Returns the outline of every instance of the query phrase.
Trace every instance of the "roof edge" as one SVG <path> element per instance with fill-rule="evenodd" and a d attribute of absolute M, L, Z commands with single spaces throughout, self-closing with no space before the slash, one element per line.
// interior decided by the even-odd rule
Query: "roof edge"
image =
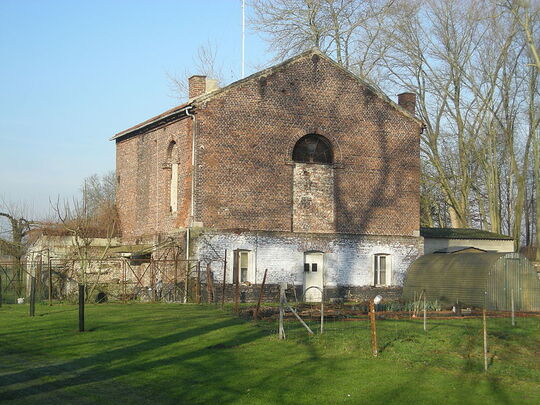
<path fill-rule="evenodd" d="M 503 240 L 512 241 L 515 239 L 510 236 L 483 230 L 468 228 L 438 228 L 420 227 L 420 233 L 424 238 L 445 239 L 460 239 L 464 240 L 468 239 L 473 240 Z"/>
<path fill-rule="evenodd" d="M 181 105 L 168 110 L 161 114 L 155 116 L 149 119 L 127 129 L 119 132 L 109 139 L 110 141 L 118 139 L 123 137 L 128 136 L 137 131 L 141 131 L 153 125 L 160 125 L 161 122 L 168 119 L 174 119 L 174 116 L 182 114 L 187 109 L 191 106 L 190 101 Z"/>
<path fill-rule="evenodd" d="M 284 61 L 278 64 L 271 66 L 232 83 L 222 88 L 220 88 L 192 99 L 190 101 L 194 103 L 198 103 L 206 101 L 218 95 L 250 80 L 258 77 L 267 75 L 287 65 L 295 62 L 307 56 L 316 54 L 323 58 L 337 68 L 343 71 L 356 81 L 361 85 L 367 88 L 383 101 L 389 104 L 406 117 L 415 121 L 420 125 L 424 125 L 424 122 L 419 118 L 412 114 L 407 110 L 391 99 L 380 90 L 375 87 L 335 61 L 330 57 L 315 47 L 303 52 Z"/>

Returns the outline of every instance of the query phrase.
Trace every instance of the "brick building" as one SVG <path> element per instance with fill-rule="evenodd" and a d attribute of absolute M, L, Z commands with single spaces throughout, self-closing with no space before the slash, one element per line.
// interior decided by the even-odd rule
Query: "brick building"
<path fill-rule="evenodd" d="M 117 204 L 125 243 L 158 243 L 171 236 L 183 245 L 186 258 L 210 262 L 216 281 L 222 280 L 224 252 L 227 248 L 227 280 L 230 284 L 238 277 L 246 289 L 261 282 L 264 270 L 268 269 L 267 283 L 289 282 L 300 289 L 312 285 L 323 287 L 329 296 L 371 295 L 386 287 L 388 294 L 399 291 L 407 267 L 423 250 L 419 229 L 419 184 L 420 174 L 419 141 L 422 124 L 414 115 L 415 96 L 408 93 L 400 94 L 396 104 L 317 50 L 311 50 L 282 63 L 221 88 L 203 75 L 189 78 L 189 102 L 115 135 L 118 179 Z M 320 293 L 313 288 L 306 293 L 308 299 L 317 300 Z"/>

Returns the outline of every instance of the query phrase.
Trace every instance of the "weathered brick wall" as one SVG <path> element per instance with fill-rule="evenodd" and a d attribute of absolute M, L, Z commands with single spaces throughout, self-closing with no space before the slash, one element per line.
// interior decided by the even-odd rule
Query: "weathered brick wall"
<path fill-rule="evenodd" d="M 121 224 L 123 242 L 132 243 L 138 241 L 153 241 L 153 235 L 169 233 L 178 227 L 187 226 L 191 201 L 191 156 L 192 144 L 190 119 L 185 119 L 134 137 L 118 140 L 116 144 L 117 150 L 116 156 L 117 190 L 117 203 Z M 171 165 L 174 161 L 178 163 L 178 211 L 173 214 L 170 209 L 170 195 Z M 167 151 L 172 141 L 176 142 L 176 156 L 167 157 Z"/>
<path fill-rule="evenodd" d="M 148 132 L 117 139 L 117 174 L 119 178 L 117 200 L 124 242 L 152 241 L 155 234 L 168 234 L 190 222 L 192 168 L 191 163 L 192 133 L 195 133 L 195 171 L 194 220 L 209 228 L 287 231 L 331 232 L 356 234 L 413 236 L 419 231 L 419 180 L 420 176 L 419 143 L 420 124 L 398 111 L 381 97 L 326 59 L 316 54 L 308 54 L 291 63 L 266 71 L 263 75 L 241 81 L 227 90 L 195 103 L 197 127 L 193 132 L 191 118 L 185 118 Z M 292 161 L 292 152 L 295 142 L 309 132 L 325 136 L 332 143 L 336 164 L 327 167 L 326 178 L 312 198 L 311 208 L 302 212 L 295 201 L 294 172 L 299 166 Z M 173 139 L 177 145 L 179 169 L 178 190 L 178 213 L 171 213 L 169 207 L 170 168 L 167 164 L 167 147 Z M 334 190 L 332 205 L 327 191 Z"/>
<path fill-rule="evenodd" d="M 332 143 L 336 162 L 334 166 L 335 232 L 348 233 L 398 235 L 412 235 L 419 231 L 419 183 L 420 173 L 419 144 L 420 124 L 401 113 L 368 88 L 324 58 L 315 54 L 306 56 L 292 63 L 268 71 L 262 76 L 240 82 L 222 93 L 196 103 L 197 118 L 200 125 L 197 143 L 197 172 L 196 219 L 206 227 L 223 229 L 238 228 L 257 230 L 292 231 L 293 227 L 293 173 L 292 150 L 296 141 L 306 134 L 315 133 L 325 136 Z"/>
<path fill-rule="evenodd" d="M 298 163 L 294 166 L 293 177 L 293 232 L 335 232 L 334 202 L 334 168 L 329 165 Z"/>
<path fill-rule="evenodd" d="M 197 258 L 205 263 L 210 262 L 212 271 L 216 280 L 222 283 L 223 277 L 224 253 L 227 248 L 227 264 L 226 283 L 233 283 L 232 266 L 234 249 L 250 250 L 252 259 L 250 277 L 251 283 L 260 284 L 264 274 L 264 270 L 268 268 L 267 283 L 272 284 L 283 282 L 295 285 L 303 285 L 304 269 L 304 253 L 311 251 L 325 252 L 324 267 L 325 288 L 350 287 L 371 287 L 374 281 L 373 266 L 375 254 L 390 254 L 391 286 L 402 286 L 408 267 L 423 251 L 423 242 L 421 237 L 411 237 L 323 234 L 260 232 L 225 232 L 208 230 L 198 235 L 192 242 L 192 257 Z"/>

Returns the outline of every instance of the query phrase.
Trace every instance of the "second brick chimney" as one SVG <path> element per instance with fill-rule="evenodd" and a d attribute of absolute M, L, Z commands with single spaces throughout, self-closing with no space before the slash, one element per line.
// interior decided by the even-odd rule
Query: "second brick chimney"
<path fill-rule="evenodd" d="M 218 87 L 218 81 L 215 79 L 210 79 L 203 75 L 195 75 L 188 78 L 189 90 L 189 99 L 197 97 L 201 95 L 217 89 Z"/>
<path fill-rule="evenodd" d="M 414 93 L 405 92 L 405 93 L 398 94 L 398 105 L 399 105 L 405 109 L 413 115 L 415 115 L 416 101 L 416 94 Z"/>

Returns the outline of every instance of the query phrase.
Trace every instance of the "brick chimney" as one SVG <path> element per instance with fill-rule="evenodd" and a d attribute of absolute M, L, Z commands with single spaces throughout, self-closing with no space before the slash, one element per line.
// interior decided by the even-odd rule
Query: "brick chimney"
<path fill-rule="evenodd" d="M 416 99 L 416 94 L 414 93 L 405 92 L 405 93 L 398 94 L 398 105 L 399 105 L 405 109 L 413 115 L 415 115 Z"/>
<path fill-rule="evenodd" d="M 195 75 L 188 78 L 189 88 L 189 99 L 191 99 L 217 89 L 218 87 L 218 81 L 215 79 L 210 79 L 203 75 Z"/>

